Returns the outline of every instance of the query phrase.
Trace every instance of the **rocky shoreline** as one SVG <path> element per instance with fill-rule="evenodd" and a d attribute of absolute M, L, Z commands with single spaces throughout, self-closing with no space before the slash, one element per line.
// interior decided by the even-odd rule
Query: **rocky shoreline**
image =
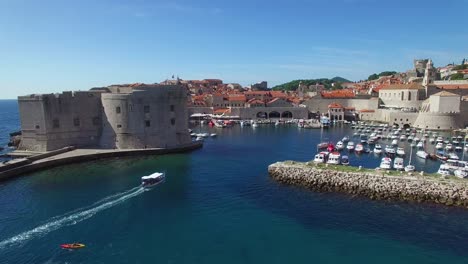
<path fill-rule="evenodd" d="M 321 166 L 311 163 L 304 163 L 289 161 L 273 163 L 268 168 L 268 172 L 271 177 L 279 182 L 286 184 L 300 186 L 316 191 L 325 192 L 340 192 L 355 195 L 365 196 L 372 199 L 381 200 L 394 200 L 414 202 L 422 202 L 442 204 L 449 206 L 458 206 L 468 208 L 468 181 L 460 179 L 446 179 L 441 177 L 427 176 L 422 176 L 419 174 L 409 175 L 405 173 L 398 175 L 390 175 L 375 171 L 369 170 L 365 170 L 353 172 L 330 167 Z"/>

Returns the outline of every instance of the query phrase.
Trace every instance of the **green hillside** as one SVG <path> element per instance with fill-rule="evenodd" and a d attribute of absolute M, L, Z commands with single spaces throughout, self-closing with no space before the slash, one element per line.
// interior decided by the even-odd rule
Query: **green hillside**
<path fill-rule="evenodd" d="M 338 84 L 336 87 L 332 87 L 332 83 L 337 83 L 350 82 L 350 81 L 344 78 L 340 77 L 335 77 L 331 79 L 326 78 L 314 79 L 309 79 L 295 80 L 282 84 L 273 87 L 272 90 L 282 90 L 293 91 L 297 89 L 300 82 L 301 82 L 307 86 L 316 84 L 320 84 L 324 85 L 326 89 L 339 89 L 342 87 Z"/>

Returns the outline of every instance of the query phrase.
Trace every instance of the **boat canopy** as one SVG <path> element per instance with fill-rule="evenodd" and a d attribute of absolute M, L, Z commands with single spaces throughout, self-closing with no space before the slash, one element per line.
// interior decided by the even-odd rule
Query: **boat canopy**
<path fill-rule="evenodd" d="M 156 172 L 158 173 L 154 173 L 148 176 L 143 176 L 141 179 L 143 180 L 156 179 L 162 176 L 163 174 L 164 173 L 160 173 Z"/>

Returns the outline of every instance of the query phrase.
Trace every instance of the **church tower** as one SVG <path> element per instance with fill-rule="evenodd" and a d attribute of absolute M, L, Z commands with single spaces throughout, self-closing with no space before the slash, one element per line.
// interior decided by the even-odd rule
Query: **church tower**
<path fill-rule="evenodd" d="M 436 77 L 436 71 L 434 67 L 431 59 L 429 59 L 429 61 L 427 63 L 423 80 L 422 85 L 424 86 L 426 95 L 426 99 L 428 96 L 428 86 L 434 82 Z"/>

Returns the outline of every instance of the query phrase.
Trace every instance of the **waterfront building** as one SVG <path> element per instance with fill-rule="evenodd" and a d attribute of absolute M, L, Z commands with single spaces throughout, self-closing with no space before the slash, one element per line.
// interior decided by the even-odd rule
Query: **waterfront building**
<path fill-rule="evenodd" d="M 58 94 L 36 94 L 18 97 L 21 123 L 22 138 L 19 149 L 23 150 L 44 151 L 49 151 L 69 146 L 81 148 L 139 149 L 148 148 L 175 148 L 191 142 L 187 121 L 187 97 L 186 88 L 180 85 L 140 84 L 132 85 L 115 85 L 107 87 L 95 88 L 89 91 L 65 92 Z"/>

